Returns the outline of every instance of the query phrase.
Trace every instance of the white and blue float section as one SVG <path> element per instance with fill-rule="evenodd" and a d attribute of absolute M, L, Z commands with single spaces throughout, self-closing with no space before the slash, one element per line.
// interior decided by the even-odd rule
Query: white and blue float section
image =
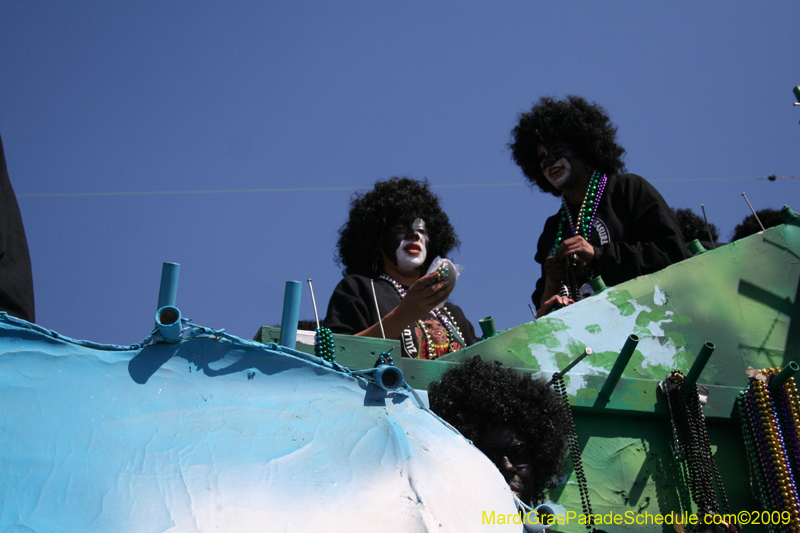
<path fill-rule="evenodd" d="M 180 332 L 174 339 L 160 333 L 160 325 L 144 342 L 131 346 L 104 345 L 71 339 L 0 312 L 0 533 L 89 532 L 226 532 L 385 531 L 409 532 L 522 531 L 521 525 L 484 525 L 482 512 L 509 515 L 516 513 L 515 499 L 498 470 L 480 451 L 418 402 L 408 386 L 382 388 L 376 385 L 374 371 L 356 372 L 284 346 L 247 341 L 179 318 Z M 174 294 L 158 306 L 176 309 Z M 383 370 L 389 381 L 399 378 L 395 372 Z"/>

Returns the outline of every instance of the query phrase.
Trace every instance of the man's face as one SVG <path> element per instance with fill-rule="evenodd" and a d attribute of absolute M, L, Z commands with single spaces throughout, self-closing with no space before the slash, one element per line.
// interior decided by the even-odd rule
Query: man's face
<path fill-rule="evenodd" d="M 532 495 L 532 476 L 530 448 L 527 442 L 518 438 L 515 431 L 507 426 L 499 426 L 489 430 L 480 440 L 479 448 L 492 460 L 503 475 L 512 491 L 525 503 L 529 503 Z"/>
<path fill-rule="evenodd" d="M 555 188 L 562 191 L 570 188 L 584 172 L 587 172 L 585 163 L 576 153 L 573 147 L 567 143 L 556 142 L 551 144 L 537 146 L 537 156 L 543 175 Z"/>
<path fill-rule="evenodd" d="M 425 221 L 410 214 L 405 214 L 392 221 L 384 232 L 382 240 L 382 249 L 387 258 L 403 272 L 410 272 L 420 269 L 424 264 L 427 257 L 427 246 L 429 241 Z"/>

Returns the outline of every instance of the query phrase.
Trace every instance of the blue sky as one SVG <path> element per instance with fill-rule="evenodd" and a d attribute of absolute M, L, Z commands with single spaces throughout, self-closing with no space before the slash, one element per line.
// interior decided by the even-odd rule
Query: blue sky
<path fill-rule="evenodd" d="M 493 314 L 500 329 L 530 321 L 529 297 L 540 270 L 532 259 L 544 219 L 558 209 L 558 200 L 527 187 L 506 146 L 517 116 L 541 96 L 579 94 L 604 106 L 618 127 L 628 169 L 650 180 L 673 207 L 690 207 L 699 213 L 701 202 L 725 239 L 749 212 L 740 194 L 745 191 L 756 209 L 800 204 L 800 178 L 770 182 L 757 177 L 800 175 L 800 107 L 793 107 L 792 87 L 800 84 L 800 5 L 796 2 L 366 2 L 53 2 L 1 0 L 0 9 L 0 128 L 10 175 L 20 203 L 32 256 L 38 323 L 72 337 L 126 345 L 143 339 L 152 327 L 162 261 L 182 263 L 177 307 L 195 322 L 251 339 L 260 325 L 279 323 L 285 280 L 312 278 L 321 314 L 341 273 L 333 261 L 338 228 L 345 221 L 350 194 L 395 174 L 430 179 L 463 242 L 454 260 L 466 267 L 452 298 L 474 322 Z M 300 316 L 312 319 L 311 299 L 305 290 Z"/>

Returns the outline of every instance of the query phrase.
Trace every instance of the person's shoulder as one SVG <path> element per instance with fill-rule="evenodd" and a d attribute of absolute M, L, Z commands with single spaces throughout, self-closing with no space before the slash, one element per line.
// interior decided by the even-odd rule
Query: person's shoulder
<path fill-rule="evenodd" d="M 362 289 L 370 286 L 371 278 L 362 275 L 354 274 L 345 276 L 337 285 L 335 291 L 350 292 L 358 292 Z"/>
<path fill-rule="evenodd" d="M 628 186 L 626 187 L 649 185 L 649 182 L 639 175 L 630 173 L 623 174 L 613 174 L 608 176 L 608 186 Z"/>
<path fill-rule="evenodd" d="M 546 233 L 550 230 L 555 231 L 555 230 L 560 222 L 561 217 L 560 210 L 554 214 L 548 217 L 545 222 L 544 227 L 544 233 Z"/>
<path fill-rule="evenodd" d="M 615 174 L 609 176 L 606 188 L 611 191 L 623 191 L 632 196 L 647 195 L 654 196 L 660 200 L 661 196 L 657 189 L 651 183 L 641 176 L 636 174 Z"/>

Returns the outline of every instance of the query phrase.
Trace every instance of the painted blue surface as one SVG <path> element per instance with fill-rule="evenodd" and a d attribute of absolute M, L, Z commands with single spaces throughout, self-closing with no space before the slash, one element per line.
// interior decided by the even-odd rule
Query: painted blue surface
<path fill-rule="evenodd" d="M 229 531 L 460 531 L 505 529 L 481 526 L 481 512 L 514 513 L 514 499 L 495 466 L 467 441 L 418 404 L 406 390 L 385 391 L 375 386 L 368 377 L 351 375 L 346 369 L 299 352 L 242 340 L 211 329 L 193 327 L 186 331 L 192 336 L 175 343 L 154 343 L 124 347 L 78 342 L 0 313 L 0 518 L 0 532 Z"/>

